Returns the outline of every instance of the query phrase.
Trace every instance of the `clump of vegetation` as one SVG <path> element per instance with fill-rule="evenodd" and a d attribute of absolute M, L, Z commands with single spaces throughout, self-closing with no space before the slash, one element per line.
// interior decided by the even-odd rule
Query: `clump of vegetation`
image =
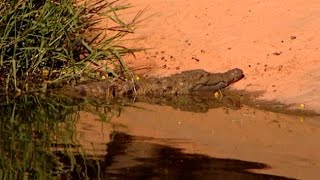
<path fill-rule="evenodd" d="M 95 0 L 91 1 L 75 0 L 5 0 L 0 2 L 0 94 L 11 92 L 21 92 L 36 91 L 53 84 L 64 82 L 68 82 L 82 78 L 93 78 L 96 73 L 96 68 L 92 68 L 98 66 L 100 61 L 108 61 L 107 66 L 101 71 L 118 76 L 127 70 L 122 58 L 123 54 L 132 53 L 139 49 L 131 49 L 118 45 L 128 33 L 132 33 L 141 13 L 140 11 L 129 22 L 125 22 L 120 19 L 118 15 L 119 12 L 130 7 L 130 5 L 121 3 L 117 0 L 111 2 L 103 0 Z M 102 19 L 107 20 L 113 27 L 104 27 L 104 30 L 98 28 Z"/>

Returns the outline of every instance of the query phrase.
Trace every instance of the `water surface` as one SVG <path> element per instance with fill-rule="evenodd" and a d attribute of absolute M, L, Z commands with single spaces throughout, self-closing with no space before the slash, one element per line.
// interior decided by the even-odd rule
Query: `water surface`
<path fill-rule="evenodd" d="M 315 139 L 320 138 L 319 123 L 319 116 L 307 116 L 303 114 L 289 115 L 262 110 L 240 104 L 234 101 L 215 101 L 211 98 L 187 97 L 178 100 L 172 97 L 148 99 L 148 104 L 145 98 L 135 99 L 140 102 L 132 104 L 132 100 L 123 99 L 111 101 L 107 100 L 74 99 L 57 96 L 27 96 L 11 99 L 5 103 L 1 104 L 1 124 L 0 163 L 1 167 L 0 174 L 3 179 L 32 178 L 38 179 L 43 178 L 50 179 L 54 178 L 73 179 L 85 178 L 96 179 L 161 179 L 165 178 L 214 179 L 280 179 L 291 178 L 314 179 L 318 173 L 320 163 L 320 145 Z"/>

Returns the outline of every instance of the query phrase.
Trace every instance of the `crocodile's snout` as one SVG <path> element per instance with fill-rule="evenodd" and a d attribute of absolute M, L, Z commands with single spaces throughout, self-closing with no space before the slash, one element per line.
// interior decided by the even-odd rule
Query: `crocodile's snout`
<path fill-rule="evenodd" d="M 231 78 L 232 76 L 233 82 L 235 82 L 243 78 L 244 76 L 244 74 L 242 70 L 237 68 L 230 70 L 226 73 L 229 74 L 230 74 Z"/>

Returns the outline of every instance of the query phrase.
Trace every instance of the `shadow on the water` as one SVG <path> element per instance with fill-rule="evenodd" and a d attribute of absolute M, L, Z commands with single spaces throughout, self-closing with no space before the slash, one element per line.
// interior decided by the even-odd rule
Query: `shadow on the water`
<path fill-rule="evenodd" d="M 193 154 L 183 153 L 182 149 L 174 148 L 169 146 L 157 144 L 157 139 L 152 138 L 131 136 L 124 133 L 112 132 L 113 139 L 107 146 L 107 154 L 104 158 L 100 157 L 98 161 L 90 158 L 84 160 L 82 155 L 75 155 L 75 160 L 76 168 L 69 174 L 61 174 L 61 177 L 67 177 L 73 179 L 83 178 L 83 173 L 90 179 L 291 179 L 286 177 L 255 173 L 249 170 L 258 170 L 270 168 L 267 164 L 229 159 L 225 159 L 215 158 L 199 154 Z M 66 165 L 70 167 L 70 161 L 69 157 L 62 153 L 58 153 L 62 162 Z"/>
<path fill-rule="evenodd" d="M 108 154 L 106 157 L 106 166 L 105 177 L 117 179 L 200 179 L 290 179 L 285 177 L 254 173 L 249 171 L 255 169 L 264 169 L 269 168 L 267 164 L 237 160 L 214 158 L 199 154 L 182 153 L 182 149 L 174 148 L 165 145 L 155 144 L 159 140 L 151 138 L 131 136 L 123 133 L 114 133 L 113 135 L 113 141 L 108 144 Z"/>

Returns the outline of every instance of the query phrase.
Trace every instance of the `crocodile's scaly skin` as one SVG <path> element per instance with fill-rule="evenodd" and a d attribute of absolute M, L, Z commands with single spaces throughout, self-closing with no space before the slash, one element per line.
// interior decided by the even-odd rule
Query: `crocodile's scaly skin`
<path fill-rule="evenodd" d="M 98 97 L 105 97 L 103 98 L 137 95 L 153 95 L 176 94 L 198 94 L 204 92 L 213 92 L 226 87 L 232 83 L 237 81 L 244 77 L 242 70 L 238 69 L 233 69 L 223 73 L 210 73 L 203 70 L 194 70 L 186 71 L 166 77 L 158 78 L 154 77 L 142 79 L 134 81 L 125 81 L 117 79 L 111 82 L 109 81 L 105 81 L 93 82 L 76 86 L 70 86 L 66 87 L 61 90 L 64 93 L 71 95 L 89 96 Z"/>

